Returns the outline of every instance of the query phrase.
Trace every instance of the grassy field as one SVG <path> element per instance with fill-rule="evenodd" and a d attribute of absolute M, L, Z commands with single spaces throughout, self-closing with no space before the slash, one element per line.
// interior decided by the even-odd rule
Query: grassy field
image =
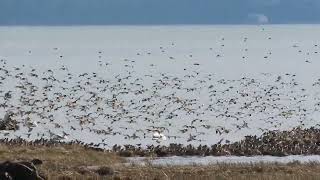
<path fill-rule="evenodd" d="M 145 179 L 160 180 L 175 179 L 180 180 L 203 179 L 210 179 L 225 180 L 223 179 L 239 180 L 255 179 L 262 180 L 273 180 L 277 179 L 284 180 L 295 180 L 297 179 L 312 180 L 320 179 L 320 164 L 314 163 L 302 164 L 298 163 L 282 164 L 222 164 L 206 166 L 174 166 L 160 167 L 149 165 L 143 167 L 135 164 L 125 164 L 125 159 L 112 153 L 92 150 L 75 145 L 61 145 L 57 147 L 29 146 L 7 145 L 0 145 L 0 157 L 2 161 L 8 160 L 15 161 L 28 161 L 36 158 L 42 160 L 43 164 L 38 166 L 39 173 L 48 179 L 137 179 Z"/>

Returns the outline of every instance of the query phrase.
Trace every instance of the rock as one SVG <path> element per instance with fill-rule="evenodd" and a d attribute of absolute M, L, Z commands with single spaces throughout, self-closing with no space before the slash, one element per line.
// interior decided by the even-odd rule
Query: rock
<path fill-rule="evenodd" d="M 100 175 L 101 176 L 110 176 L 114 174 L 114 172 L 113 168 L 105 166 L 104 166 L 100 167 L 100 168 L 96 170 L 96 173 Z"/>
<path fill-rule="evenodd" d="M 19 129 L 18 122 L 12 119 L 11 117 L 13 114 L 13 113 L 9 111 L 9 112 L 6 113 L 4 117 L 0 122 L 0 130 L 17 130 Z"/>
<path fill-rule="evenodd" d="M 0 177 L 4 179 L 22 180 L 42 180 L 43 178 L 39 176 L 36 168 L 32 162 L 13 162 L 7 161 L 1 164 L 0 165 Z"/>

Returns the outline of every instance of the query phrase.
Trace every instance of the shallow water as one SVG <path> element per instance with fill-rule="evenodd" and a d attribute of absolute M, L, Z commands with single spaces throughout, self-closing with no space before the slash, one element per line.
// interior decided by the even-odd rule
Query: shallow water
<path fill-rule="evenodd" d="M 295 163 L 299 162 L 300 163 L 320 163 L 320 156 L 317 155 L 311 156 L 292 155 L 292 156 L 279 157 L 271 156 L 263 156 L 243 157 L 235 156 L 215 157 L 211 156 L 203 157 L 197 157 L 193 156 L 187 157 L 182 157 L 178 156 L 161 158 L 155 158 L 155 159 L 139 157 L 131 158 L 127 158 L 129 164 L 144 165 L 167 166 L 174 166 L 197 165 L 204 165 L 227 164 L 242 164 L 273 163 L 281 163 L 285 164 L 294 162 Z"/>

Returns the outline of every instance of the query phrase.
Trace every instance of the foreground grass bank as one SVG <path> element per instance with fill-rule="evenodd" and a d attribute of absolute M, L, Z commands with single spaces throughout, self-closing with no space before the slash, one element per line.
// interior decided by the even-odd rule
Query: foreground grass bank
<path fill-rule="evenodd" d="M 126 163 L 125 159 L 113 153 L 93 150 L 76 145 L 42 146 L 28 146 L 0 144 L 0 157 L 2 161 L 10 160 L 11 161 L 30 161 L 34 159 L 42 160 L 42 164 L 37 166 L 40 175 L 48 179 L 160 179 L 180 179 L 184 180 L 195 179 L 216 179 L 220 180 L 227 179 L 257 179 L 266 180 L 270 179 L 290 180 L 298 179 L 311 180 L 320 178 L 320 164 L 316 163 L 300 164 L 301 163 L 279 164 L 223 164 L 204 166 L 181 166 L 159 167 L 150 165 L 144 166 L 139 166 L 135 164 Z"/>

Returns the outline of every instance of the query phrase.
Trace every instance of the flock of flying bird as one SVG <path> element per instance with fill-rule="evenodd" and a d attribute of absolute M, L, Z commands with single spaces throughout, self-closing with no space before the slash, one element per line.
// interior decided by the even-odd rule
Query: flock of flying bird
<path fill-rule="evenodd" d="M 99 59 L 96 63 L 97 71 L 76 73 L 70 66 L 62 65 L 57 68 L 38 69 L 28 65 L 13 66 L 8 59 L 0 59 L 0 113 L 2 117 L 9 111 L 13 113 L 11 117 L 19 122 L 19 129 L 15 131 L 0 131 L 0 138 L 21 138 L 33 141 L 37 139 L 52 139 L 58 141 L 69 141 L 76 140 L 98 148 L 110 148 L 115 144 L 123 145 L 128 144 L 143 146 L 150 144 L 164 144 L 177 143 L 198 145 L 203 144 L 227 143 L 242 139 L 246 135 L 251 134 L 260 135 L 270 130 L 278 130 L 299 127 L 318 126 L 316 117 L 320 114 L 320 79 L 316 80 L 310 87 L 306 88 L 297 80 L 297 75 L 290 73 L 277 74 L 261 73 L 253 77 L 240 77 L 236 79 L 219 78 L 214 72 L 208 73 L 197 70 L 201 63 L 196 63 L 186 69 L 182 66 L 178 73 L 170 73 L 162 72 L 150 74 L 137 74 L 135 67 L 136 60 L 124 59 L 124 70 L 116 74 L 107 74 L 112 65 L 108 62 L 101 59 L 103 51 L 96 51 Z M 150 63 L 147 68 L 157 68 L 155 64 Z M 60 55 L 60 61 L 64 60 L 64 56 Z M 170 55 L 169 59 L 175 61 L 174 57 Z M 219 58 L 223 55 L 218 54 L 215 58 Z"/>

